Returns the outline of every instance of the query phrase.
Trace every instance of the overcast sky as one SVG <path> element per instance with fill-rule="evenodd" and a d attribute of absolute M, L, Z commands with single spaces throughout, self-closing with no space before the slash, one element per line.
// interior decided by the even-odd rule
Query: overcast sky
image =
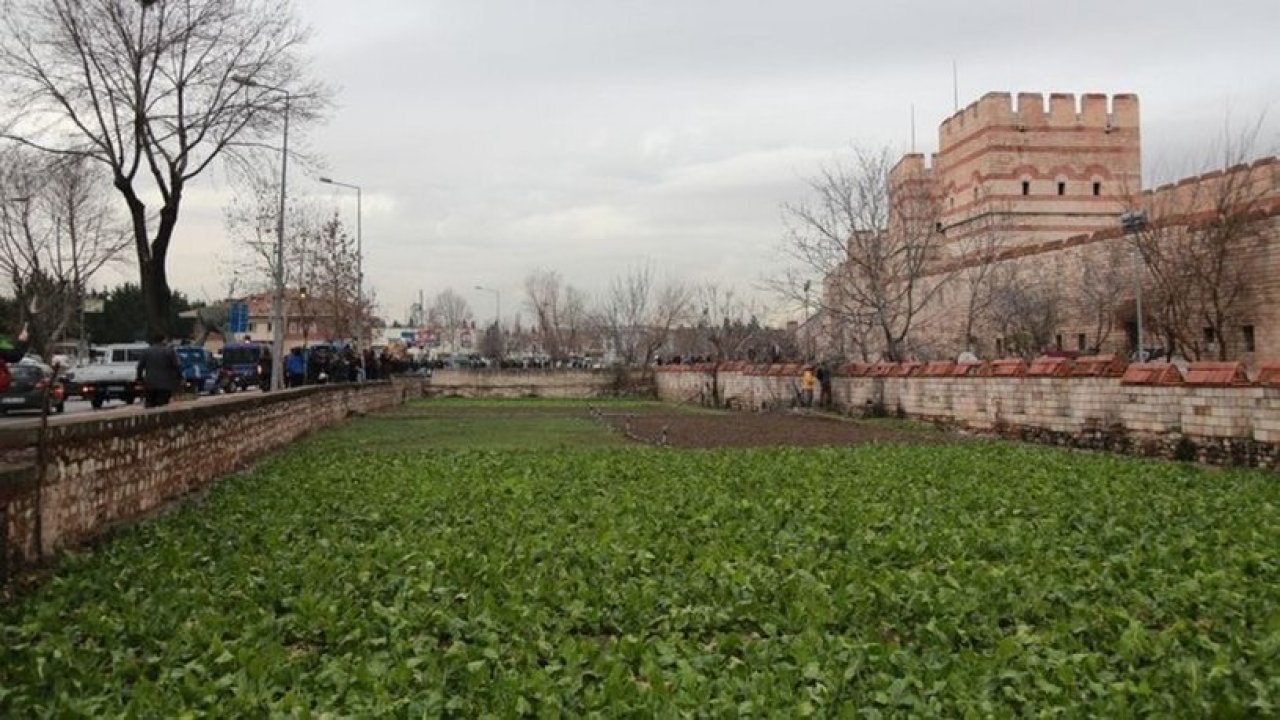
<path fill-rule="evenodd" d="M 364 187 L 366 274 L 387 319 L 404 319 L 420 288 L 429 298 L 450 286 L 465 296 L 481 319 L 493 317 L 494 297 L 472 289 L 477 284 L 500 289 L 506 321 L 523 309 L 523 278 L 534 268 L 558 269 L 570 282 L 594 294 L 634 264 L 648 262 L 671 276 L 735 286 L 774 306 L 778 301 L 752 288 L 778 267 L 779 204 L 803 196 L 802 178 L 851 144 L 907 150 L 914 103 L 919 151 L 935 150 L 937 124 L 953 111 L 952 60 L 956 60 L 961 107 L 988 91 L 1137 92 L 1141 100 L 1145 164 L 1148 175 L 1189 167 L 1230 126 L 1242 126 L 1267 112 L 1263 142 L 1272 151 L 1280 138 L 1280 4 L 1277 0 L 1002 2 L 684 0 L 298 0 L 297 13 L 315 30 L 310 49 L 316 74 L 336 88 L 338 104 L 327 123 L 309 132 L 308 145 L 325 157 L 329 175 Z M 173 284 L 198 299 L 216 299 L 230 257 L 221 215 L 229 193 L 222 180 L 211 174 L 189 190 L 170 262 Z M 339 207 L 354 227 L 355 201 L 303 174 L 292 174 L 290 188 Z"/>

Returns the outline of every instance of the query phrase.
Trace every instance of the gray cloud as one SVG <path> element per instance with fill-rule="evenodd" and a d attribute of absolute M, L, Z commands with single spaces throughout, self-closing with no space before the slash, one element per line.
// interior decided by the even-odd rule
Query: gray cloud
<path fill-rule="evenodd" d="M 335 177 L 365 185 L 366 273 L 389 317 L 401 317 L 421 287 L 429 295 L 451 286 L 469 297 L 481 317 L 492 313 L 490 296 L 469 289 L 477 283 L 500 288 L 507 315 L 519 307 L 523 277 L 535 267 L 555 268 L 584 289 L 597 290 L 630 264 L 644 260 L 686 277 L 749 286 L 775 266 L 779 204 L 803 194 L 802 176 L 851 143 L 907 149 L 910 106 L 916 106 L 918 148 L 933 150 L 937 124 L 952 111 L 952 59 L 958 63 L 961 105 L 989 90 L 1138 92 L 1142 99 L 1146 164 L 1172 166 L 1221 136 L 1228 116 L 1240 127 L 1280 100 L 1280 58 L 1272 37 L 1280 17 L 1275 1 L 1007 3 L 847 2 L 508 0 L 458 2 L 305 0 L 297 9 L 316 29 L 312 49 L 316 72 L 341 89 L 339 109 L 308 138 Z M 226 189 L 208 181 L 197 187 L 171 260 L 175 283 L 216 295 L 215 258 L 226 254 L 219 207 Z M 353 222 L 354 203 L 307 177 L 293 177 L 291 185 L 339 207 Z M 1267 118 L 1263 140 L 1275 147 L 1279 114 Z"/>

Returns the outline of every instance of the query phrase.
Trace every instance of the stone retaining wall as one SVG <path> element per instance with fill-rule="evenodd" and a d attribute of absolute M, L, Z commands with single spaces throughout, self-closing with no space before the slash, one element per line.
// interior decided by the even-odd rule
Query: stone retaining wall
<path fill-rule="evenodd" d="M 434 371 L 428 388 L 429 395 L 475 397 L 524 397 L 585 398 L 627 394 L 653 394 L 652 379 L 645 380 L 639 372 L 620 375 L 614 370 L 571 370 L 549 369 L 514 370 L 476 370 L 445 369 Z"/>
<path fill-rule="evenodd" d="M 1031 363 L 990 363 L 971 370 L 955 364 L 848 366 L 832 376 L 833 407 L 846 414 L 891 413 L 949 426 L 1039 442 L 1207 462 L 1280 468 L 1280 371 L 1265 365 L 1258 380 L 1249 380 L 1239 363 L 1193 363 L 1185 374 L 1173 366 L 1126 365 L 1106 359 Z M 709 366 L 670 366 L 657 373 L 657 395 L 663 400 L 694 403 L 711 396 L 711 383 L 718 382 L 725 404 L 746 410 L 792 406 L 800 385 L 801 366 L 747 366 L 732 364 L 717 371 Z"/>
<path fill-rule="evenodd" d="M 396 405 L 424 394 L 424 380 L 413 378 L 353 385 L 316 386 L 265 394 L 233 395 L 176 403 L 166 408 L 139 412 L 131 408 L 52 418 L 46 438 L 46 469 L 42 480 L 37 469 L 38 422 L 0 429 L 0 539 L 5 540 L 0 552 L 1 571 L 17 569 L 89 541 L 110 528 L 150 514 L 191 493 L 205 489 L 218 478 L 235 471 L 310 432 L 356 415 Z"/>

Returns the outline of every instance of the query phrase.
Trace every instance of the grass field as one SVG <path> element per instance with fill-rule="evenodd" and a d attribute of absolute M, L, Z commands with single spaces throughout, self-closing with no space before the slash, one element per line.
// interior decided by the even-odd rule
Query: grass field
<path fill-rule="evenodd" d="M 326 432 L 216 487 L 207 499 L 125 532 L 97 550 L 69 558 L 55 576 L 0 612 L 0 717 L 351 716 L 720 716 L 1268 716 L 1280 699 L 1280 485 L 1271 473 L 1218 470 L 1001 443 L 885 444 L 836 449 L 674 450 L 622 445 L 616 434 L 580 414 L 581 404 L 430 402 Z"/>

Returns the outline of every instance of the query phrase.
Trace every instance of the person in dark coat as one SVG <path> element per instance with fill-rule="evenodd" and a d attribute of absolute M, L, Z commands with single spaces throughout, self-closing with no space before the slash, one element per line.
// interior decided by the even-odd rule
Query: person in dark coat
<path fill-rule="evenodd" d="M 173 394 L 181 385 L 183 381 L 180 362 L 175 351 L 166 341 L 164 335 L 154 335 L 151 339 L 149 347 L 144 352 L 137 365 L 137 379 L 145 385 L 145 407 L 149 408 L 166 406 L 169 402 Z"/>
<path fill-rule="evenodd" d="M 830 409 L 832 402 L 832 381 L 830 369 L 825 362 L 818 366 L 816 372 L 817 380 L 819 384 L 820 393 L 819 398 L 819 407 L 826 409 Z"/>

